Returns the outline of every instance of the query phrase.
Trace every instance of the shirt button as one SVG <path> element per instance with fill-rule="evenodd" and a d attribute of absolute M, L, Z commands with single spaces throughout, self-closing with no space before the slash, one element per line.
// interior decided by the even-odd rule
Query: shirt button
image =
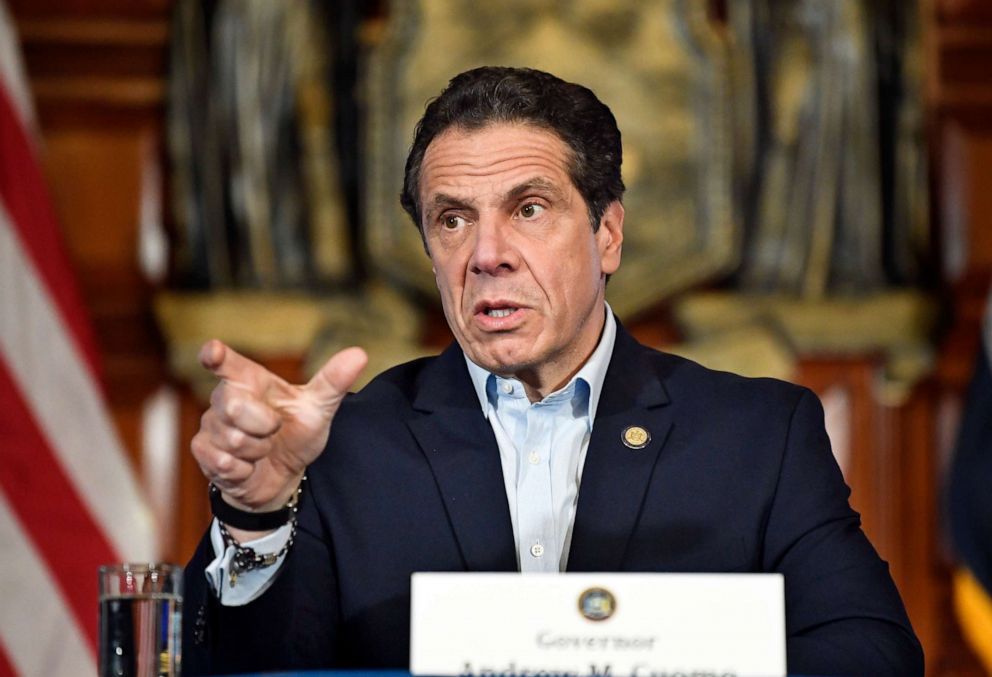
<path fill-rule="evenodd" d="M 511 394 L 513 391 L 513 384 L 507 381 L 505 381 L 501 384 L 501 388 L 504 394 Z"/>
<path fill-rule="evenodd" d="M 539 543 L 537 543 L 531 546 L 530 551 L 533 557 L 538 558 L 542 557 L 545 549 L 543 545 Z"/>
<path fill-rule="evenodd" d="M 528 456 L 528 460 L 531 465 L 536 465 L 540 462 L 541 458 L 540 454 L 536 451 L 531 451 Z"/>

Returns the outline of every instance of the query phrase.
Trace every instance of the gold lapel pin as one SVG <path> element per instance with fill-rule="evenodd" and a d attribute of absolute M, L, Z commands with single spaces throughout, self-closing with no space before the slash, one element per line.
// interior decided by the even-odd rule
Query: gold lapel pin
<path fill-rule="evenodd" d="M 651 435 L 645 428 L 638 426 L 629 426 L 622 432 L 622 440 L 625 446 L 631 449 L 637 450 L 642 449 L 647 446 L 651 439 Z"/>

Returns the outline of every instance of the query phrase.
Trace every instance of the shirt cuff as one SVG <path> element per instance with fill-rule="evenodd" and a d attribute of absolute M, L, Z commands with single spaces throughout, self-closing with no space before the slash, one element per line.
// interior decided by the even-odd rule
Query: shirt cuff
<path fill-rule="evenodd" d="M 249 603 L 261 595 L 271 584 L 285 557 L 284 552 L 273 565 L 240 573 L 232 587 L 229 575 L 236 549 L 233 545 L 225 546 L 217 518 L 212 521 L 210 532 L 211 541 L 216 557 L 206 568 L 204 573 L 211 588 L 223 606 L 241 606 Z M 291 533 L 291 524 L 287 523 L 275 531 L 260 538 L 245 542 L 243 546 L 252 548 L 259 553 L 279 552 L 288 541 Z"/>

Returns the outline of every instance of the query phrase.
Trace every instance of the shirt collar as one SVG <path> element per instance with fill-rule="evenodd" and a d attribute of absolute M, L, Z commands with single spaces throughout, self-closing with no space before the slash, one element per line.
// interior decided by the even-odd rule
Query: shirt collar
<path fill-rule="evenodd" d="M 588 403 L 588 414 L 590 423 L 594 421 L 600 396 L 616 339 L 616 321 L 609 304 L 605 302 L 605 320 L 599 343 L 593 353 L 572 379 L 557 392 L 567 389 L 581 379 L 589 388 Z M 489 413 L 490 397 L 496 397 L 496 388 L 497 376 L 472 362 L 466 354 L 465 359 L 471 379 L 484 415 L 488 418 Z"/>

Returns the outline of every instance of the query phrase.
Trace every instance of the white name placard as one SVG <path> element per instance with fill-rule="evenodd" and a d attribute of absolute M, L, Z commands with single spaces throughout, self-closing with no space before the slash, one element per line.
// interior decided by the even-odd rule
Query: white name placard
<path fill-rule="evenodd" d="M 776 574 L 584 574 L 416 573 L 412 577 L 411 672 L 415 675 L 509 676 L 540 677 L 597 675 L 607 677 L 778 677 L 786 675 L 786 662 L 783 576 Z"/>

